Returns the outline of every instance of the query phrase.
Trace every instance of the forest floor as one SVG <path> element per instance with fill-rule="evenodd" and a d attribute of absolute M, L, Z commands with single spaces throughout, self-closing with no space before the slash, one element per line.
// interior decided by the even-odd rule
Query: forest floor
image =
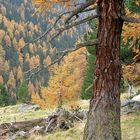
<path fill-rule="evenodd" d="M 20 121 L 36 119 L 37 118 L 44 118 L 46 117 L 54 111 L 53 109 L 49 109 L 43 110 L 32 111 L 21 113 L 18 111 L 19 105 L 15 105 L 17 106 L 12 106 L 1 108 L 0 109 L 0 124 L 6 122 Z M 70 129 L 65 131 L 59 130 L 56 132 L 51 134 L 43 135 L 33 135 L 27 140 L 82 140 L 83 132 L 85 124 L 85 122 L 81 122 L 74 124 L 74 127 L 70 128 Z M 139 134 L 140 126 L 140 113 L 132 113 L 134 114 L 129 114 L 121 116 L 122 137 L 122 140 L 140 140 L 140 132 Z M 82 100 L 83 101 L 79 101 L 80 107 L 83 109 L 88 108 L 89 102 L 90 101 L 86 101 Z"/>

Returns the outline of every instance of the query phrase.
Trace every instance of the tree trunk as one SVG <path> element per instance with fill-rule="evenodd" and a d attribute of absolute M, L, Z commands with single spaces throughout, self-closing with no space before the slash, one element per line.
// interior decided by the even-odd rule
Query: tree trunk
<path fill-rule="evenodd" d="M 123 22 L 120 17 L 120 16 L 124 10 L 123 0 L 98 0 L 99 14 L 98 40 L 98 44 L 96 50 L 96 64 L 94 78 L 94 95 L 90 102 L 90 106 L 87 123 L 85 127 L 84 138 L 82 139 L 87 140 L 121 140 L 120 117 L 120 79 L 121 75 L 120 68 L 121 68 L 120 63 L 120 50 L 121 34 L 122 30 Z"/>

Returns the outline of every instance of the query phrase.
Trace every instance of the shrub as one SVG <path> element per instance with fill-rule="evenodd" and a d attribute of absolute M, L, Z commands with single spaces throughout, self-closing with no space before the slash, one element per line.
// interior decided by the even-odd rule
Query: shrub
<path fill-rule="evenodd" d="M 6 90 L 3 84 L 0 84 L 0 106 L 7 106 L 11 103 L 9 103 L 10 96 Z"/>
<path fill-rule="evenodd" d="M 29 103 L 31 99 L 31 97 L 29 93 L 28 89 L 24 81 L 21 81 L 21 82 L 17 90 L 17 94 L 18 102 L 21 103 Z"/>

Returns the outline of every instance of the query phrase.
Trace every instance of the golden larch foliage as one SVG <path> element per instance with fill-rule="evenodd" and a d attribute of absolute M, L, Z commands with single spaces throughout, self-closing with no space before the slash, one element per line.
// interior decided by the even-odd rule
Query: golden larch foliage
<path fill-rule="evenodd" d="M 23 72 L 20 66 L 19 65 L 17 72 L 17 79 L 19 80 L 23 79 Z"/>
<path fill-rule="evenodd" d="M 60 99 L 60 95 L 63 104 L 70 104 L 74 102 L 77 102 L 78 99 L 79 101 L 81 89 L 83 77 L 83 74 L 85 70 L 86 60 L 85 55 L 83 52 L 86 50 L 83 48 L 79 50 L 70 54 L 64 58 L 60 65 L 54 65 L 50 70 L 50 78 L 48 84 L 48 86 L 41 89 L 41 95 L 42 99 L 40 97 L 39 104 L 38 102 L 38 98 L 36 97 L 37 98 L 33 97 L 36 96 L 33 94 L 32 102 L 33 102 L 40 105 L 42 108 L 53 107 L 58 105 Z M 42 102 L 40 101 L 42 100 Z"/>
<path fill-rule="evenodd" d="M 16 82 L 12 69 L 9 75 L 9 78 L 7 83 L 9 88 L 15 88 L 16 84 Z"/>
<path fill-rule="evenodd" d="M 28 86 L 28 92 L 29 90 L 30 94 L 34 93 L 35 89 L 34 91 L 34 86 L 31 82 L 30 80 Z"/>
<path fill-rule="evenodd" d="M 0 84 L 3 84 L 4 83 L 3 78 L 0 74 Z"/>
<path fill-rule="evenodd" d="M 124 23 L 123 30 L 123 35 L 122 33 L 123 37 L 123 41 L 126 43 L 129 43 L 129 48 L 131 48 L 135 55 L 133 59 L 134 61 L 135 62 L 139 60 L 140 58 L 140 50 L 139 46 L 140 42 L 140 24 L 138 23 L 126 23 L 125 25 Z M 138 18 L 140 18 L 140 15 L 135 13 L 135 14 L 131 12 L 128 10 L 126 11 L 128 16 Z"/>
<path fill-rule="evenodd" d="M 53 5 L 56 4 L 61 5 L 67 9 L 68 11 L 70 8 L 74 8 L 74 6 L 73 6 L 77 0 L 32 0 L 34 5 L 37 7 L 38 7 L 37 12 L 40 11 L 38 12 L 42 11 L 40 12 L 45 11 L 49 11 L 51 9 L 52 10 Z"/>
<path fill-rule="evenodd" d="M 9 62 L 7 61 L 5 61 L 4 65 L 3 69 L 4 67 L 4 72 L 8 72 L 9 70 Z"/>
<path fill-rule="evenodd" d="M 4 68 L 3 69 L 4 64 L 4 60 L 5 52 L 3 48 L 2 47 L 1 45 L 0 48 L 0 74 L 3 72 Z"/>
<path fill-rule="evenodd" d="M 4 39 L 6 43 L 6 45 L 10 47 L 11 45 L 11 40 L 8 34 L 6 34 Z"/>
<path fill-rule="evenodd" d="M 122 67 L 123 75 L 124 80 L 135 82 L 133 81 L 139 81 L 140 79 L 140 64 L 136 64 L 134 65 L 130 65 L 124 66 Z"/>
<path fill-rule="evenodd" d="M 47 65 L 51 64 L 51 60 L 50 56 L 46 56 L 48 57 L 44 59 L 43 63 L 45 66 L 49 66 Z"/>

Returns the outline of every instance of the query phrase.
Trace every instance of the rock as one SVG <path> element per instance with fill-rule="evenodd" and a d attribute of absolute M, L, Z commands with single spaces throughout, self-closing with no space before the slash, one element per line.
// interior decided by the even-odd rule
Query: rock
<path fill-rule="evenodd" d="M 22 137 L 23 138 L 24 137 L 25 138 L 29 136 L 29 134 L 27 132 L 23 131 L 18 131 L 16 135 L 18 137 Z"/>
<path fill-rule="evenodd" d="M 20 105 L 20 106 L 18 110 L 19 112 L 23 113 L 24 112 L 31 111 L 35 111 L 40 109 L 41 108 L 37 105 L 27 104 L 24 104 Z"/>
<path fill-rule="evenodd" d="M 8 135 L 7 140 L 15 140 L 16 139 L 16 135 L 14 133 L 10 132 Z"/>
<path fill-rule="evenodd" d="M 132 99 L 128 99 L 121 102 L 121 107 L 124 107 L 129 105 L 133 105 L 135 101 L 131 100 Z"/>
<path fill-rule="evenodd" d="M 135 102 L 132 109 L 137 111 L 140 110 L 140 102 L 139 101 L 135 101 Z"/>
<path fill-rule="evenodd" d="M 127 99 L 129 100 L 122 101 L 121 104 L 122 110 L 121 108 L 122 112 L 121 113 L 122 115 L 126 113 L 127 114 L 134 113 L 140 110 L 140 101 L 138 101 L 131 99 Z"/>
<path fill-rule="evenodd" d="M 131 99 L 134 101 L 136 101 L 140 102 L 140 94 L 138 95 L 137 95 Z"/>

